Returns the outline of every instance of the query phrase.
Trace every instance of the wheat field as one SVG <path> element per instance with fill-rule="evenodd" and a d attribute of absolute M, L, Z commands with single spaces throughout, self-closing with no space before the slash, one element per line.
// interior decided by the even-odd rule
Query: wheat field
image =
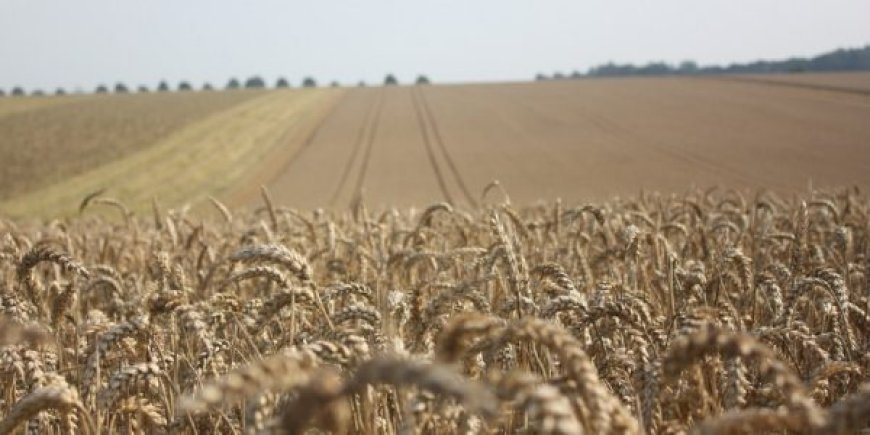
<path fill-rule="evenodd" d="M 277 205 L 265 188 L 257 210 L 233 210 L 213 198 L 211 217 L 194 219 L 185 208 L 164 209 L 156 201 L 150 214 L 133 214 L 119 199 L 95 194 L 82 200 L 79 217 L 42 223 L 1 221 L 0 286 L 2 293 L 0 434 L 26 430 L 35 433 L 547 433 L 854 433 L 870 430 L 870 278 L 870 204 L 859 189 L 817 190 L 786 198 L 765 191 L 693 190 L 681 195 L 648 194 L 594 204 L 553 202 L 517 207 L 497 182 L 474 196 L 481 206 L 472 213 L 440 202 L 423 209 L 390 209 L 376 214 L 360 199 L 346 212 L 298 210 Z M 124 219 L 104 218 L 104 209 Z"/>
<path fill-rule="evenodd" d="M 0 103 L 0 351 L 0 433 L 332 434 L 601 434 L 870 433 L 870 215 L 868 158 L 870 74 L 613 79 L 526 83 L 2 99 Z"/>

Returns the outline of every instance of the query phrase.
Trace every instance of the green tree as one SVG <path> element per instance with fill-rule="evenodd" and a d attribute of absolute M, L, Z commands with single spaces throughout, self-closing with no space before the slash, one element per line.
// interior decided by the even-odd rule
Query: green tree
<path fill-rule="evenodd" d="M 286 78 L 280 77 L 276 82 L 275 87 L 278 88 L 288 88 L 291 86 Z"/>
<path fill-rule="evenodd" d="M 0 89 L 0 97 L 4 97 L 6 95 L 4 90 L 2 89 Z"/>
<path fill-rule="evenodd" d="M 231 78 L 227 84 L 226 89 L 230 90 L 239 89 L 240 87 L 240 82 L 235 78 Z"/>
<path fill-rule="evenodd" d="M 398 81 L 394 75 L 392 74 L 387 74 L 385 77 L 384 81 L 384 85 L 387 86 L 391 86 L 398 85 Z"/>
<path fill-rule="evenodd" d="M 680 63 L 678 69 L 679 73 L 688 74 L 692 74 L 697 73 L 699 69 L 697 63 L 691 60 L 687 60 Z"/>
<path fill-rule="evenodd" d="M 46 94 L 40 89 L 36 89 L 31 92 L 32 97 L 33 96 L 37 96 L 38 97 L 43 96 Z"/>
<path fill-rule="evenodd" d="M 331 87 L 340 87 L 340 83 L 337 81 L 332 81 L 330 84 Z"/>
<path fill-rule="evenodd" d="M 304 78 L 303 82 L 302 83 L 303 87 L 310 88 L 317 87 L 317 83 L 315 79 L 314 78 L 309 76 L 309 77 Z"/>
<path fill-rule="evenodd" d="M 23 96 L 26 94 L 25 93 L 24 89 L 18 86 L 17 86 L 12 89 L 11 94 L 13 96 Z"/>
<path fill-rule="evenodd" d="M 158 84 L 157 91 L 160 92 L 168 92 L 170 89 L 168 83 L 164 80 Z"/>
<path fill-rule="evenodd" d="M 104 94 L 108 93 L 108 89 L 107 86 L 100 84 L 102 85 L 98 85 L 95 91 L 95 93 L 100 94 Z"/>
<path fill-rule="evenodd" d="M 202 90 L 205 91 L 211 91 L 213 90 L 213 86 L 209 83 L 207 82 L 203 84 Z"/>
<path fill-rule="evenodd" d="M 149 88 L 145 85 L 140 85 L 139 87 L 138 85 L 137 91 L 140 93 L 147 93 L 149 92 Z"/>
<path fill-rule="evenodd" d="M 535 81 L 544 81 L 548 80 L 548 77 L 545 75 L 541 73 L 537 73 L 535 77 Z"/>
<path fill-rule="evenodd" d="M 265 87 L 265 82 L 260 76 L 255 76 L 250 78 L 245 81 L 245 88 L 250 89 L 260 89 Z"/>
<path fill-rule="evenodd" d="M 60 87 L 55 90 L 55 95 L 60 96 L 66 95 L 66 91 L 62 88 L 61 89 Z"/>
<path fill-rule="evenodd" d="M 179 83 L 178 90 L 181 91 L 189 91 L 193 90 L 193 88 L 190 83 L 186 81 L 183 81 Z"/>
<path fill-rule="evenodd" d="M 114 92 L 117 94 L 125 94 L 129 92 L 129 90 L 125 84 L 124 86 L 124 84 L 120 82 L 116 84 L 114 88 Z"/>
<path fill-rule="evenodd" d="M 431 83 L 429 78 L 425 75 L 420 74 L 417 78 L 415 82 L 418 85 L 427 85 Z"/>

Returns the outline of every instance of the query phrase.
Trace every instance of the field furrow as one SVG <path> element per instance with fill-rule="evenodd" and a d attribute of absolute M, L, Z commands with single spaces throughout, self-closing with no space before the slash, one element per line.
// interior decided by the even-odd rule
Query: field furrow
<path fill-rule="evenodd" d="M 434 140 L 442 154 L 445 161 L 468 206 L 473 207 L 477 207 L 477 202 L 473 193 L 466 183 L 462 173 L 459 170 L 448 148 L 445 144 L 441 130 L 431 107 L 426 98 L 423 88 L 418 87 L 417 90 L 419 101 L 432 132 Z"/>
<path fill-rule="evenodd" d="M 414 110 L 429 163 L 436 177 L 437 183 L 445 201 L 453 206 L 455 202 L 447 187 L 444 174 L 442 173 L 441 168 L 436 159 L 433 149 L 432 141 L 430 138 L 430 128 L 427 124 L 427 120 L 424 119 L 423 110 L 421 107 L 419 92 L 415 92 L 416 88 L 411 88 L 411 93 Z"/>

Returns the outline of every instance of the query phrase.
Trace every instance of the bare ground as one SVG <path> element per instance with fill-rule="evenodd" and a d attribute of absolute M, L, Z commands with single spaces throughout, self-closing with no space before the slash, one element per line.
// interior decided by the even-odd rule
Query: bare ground
<path fill-rule="evenodd" d="M 804 77 L 813 86 L 772 84 L 754 80 L 684 78 L 614 79 L 516 84 L 402 87 L 351 90 L 342 104 L 325 121 L 304 151 L 268 184 L 277 202 L 299 207 L 346 207 L 361 190 L 368 203 L 378 207 L 428 204 L 438 200 L 468 207 L 479 201 L 479 193 L 490 180 L 499 179 L 515 201 L 526 202 L 557 197 L 574 200 L 635 193 L 641 190 L 681 191 L 692 185 L 709 186 L 719 184 L 740 188 L 767 188 L 786 193 L 805 190 L 808 184 L 870 186 L 870 95 L 826 89 L 820 86 L 854 87 L 870 81 L 867 75 L 834 76 Z"/>
<path fill-rule="evenodd" d="M 0 201 L 53 184 L 145 149 L 183 126 L 263 94 L 259 92 L 240 91 L 236 92 L 196 92 L 89 96 L 9 98 L 0 108 L 0 159 L 3 169 L 0 173 Z"/>

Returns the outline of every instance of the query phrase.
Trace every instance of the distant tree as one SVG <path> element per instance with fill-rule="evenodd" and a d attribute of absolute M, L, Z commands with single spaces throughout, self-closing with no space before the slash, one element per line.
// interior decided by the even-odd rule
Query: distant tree
<path fill-rule="evenodd" d="M 303 87 L 310 88 L 317 87 L 317 85 L 316 80 L 312 77 L 308 77 L 304 78 L 302 84 Z"/>
<path fill-rule="evenodd" d="M 254 76 L 246 80 L 244 87 L 248 89 L 260 89 L 266 87 L 265 82 L 262 78 L 258 76 Z"/>
<path fill-rule="evenodd" d="M 189 91 L 193 90 L 193 88 L 190 83 L 186 81 L 183 81 L 179 83 L 178 90 L 181 91 Z"/>
<path fill-rule="evenodd" d="M 565 77 L 563 73 L 559 72 L 555 72 L 552 77 L 555 80 L 561 80 L 565 79 Z"/>
<path fill-rule="evenodd" d="M 682 74 L 693 74 L 698 72 L 698 66 L 696 62 L 689 60 L 681 62 L 678 68 L 678 72 Z"/>
<path fill-rule="evenodd" d="M 576 70 L 572 72 L 570 77 L 573 79 L 579 79 L 583 77 L 582 73 L 579 71 Z"/>
<path fill-rule="evenodd" d="M 37 96 L 37 97 L 46 95 L 45 94 L 44 91 L 43 91 L 40 89 L 36 89 L 31 92 L 32 97 L 33 96 Z"/>
<path fill-rule="evenodd" d="M 117 94 L 125 94 L 129 92 L 129 90 L 125 84 L 124 86 L 124 84 L 120 82 L 116 84 L 114 88 L 114 92 Z"/>
<path fill-rule="evenodd" d="M 587 75 L 592 76 L 639 76 L 685 74 L 726 74 L 765 73 L 798 73 L 808 71 L 863 71 L 870 70 L 870 45 L 862 48 L 848 49 L 840 49 L 809 58 L 791 58 L 780 60 L 760 60 L 748 63 L 723 65 L 700 66 L 693 61 L 683 61 L 679 65 L 674 66 L 661 62 L 651 62 L 644 65 L 616 64 L 611 62 L 590 68 Z"/>
<path fill-rule="evenodd" d="M 417 78 L 415 82 L 418 85 L 427 85 L 431 83 L 429 79 L 426 75 L 425 75 L 420 74 Z"/>
<path fill-rule="evenodd" d="M 330 83 L 330 87 L 340 87 L 340 83 L 337 81 L 333 81 Z"/>
<path fill-rule="evenodd" d="M 23 88 L 17 86 L 12 89 L 11 94 L 13 96 L 24 96 L 25 94 L 25 92 Z"/>
<path fill-rule="evenodd" d="M 394 75 L 392 74 L 387 74 L 385 77 L 384 81 L 384 85 L 387 86 L 391 86 L 398 85 L 398 81 Z"/>
<path fill-rule="evenodd" d="M 365 87 L 367 86 L 366 82 L 361 80 L 361 81 L 358 82 L 357 86 L 360 87 Z"/>
<path fill-rule="evenodd" d="M 537 73 L 535 77 L 535 81 L 544 81 L 548 80 L 548 77 L 545 75 L 541 73 Z"/>
<path fill-rule="evenodd" d="M 212 85 L 209 83 L 207 82 L 203 84 L 202 90 L 205 91 L 211 91 L 214 89 Z"/>
<path fill-rule="evenodd" d="M 98 85 L 95 91 L 95 93 L 100 94 L 104 94 L 108 93 L 108 89 L 107 86 L 103 85 Z"/>
<path fill-rule="evenodd" d="M 137 89 L 138 92 L 141 93 L 147 93 L 149 92 L 149 88 L 145 85 L 139 85 Z"/>
<path fill-rule="evenodd" d="M 240 88 L 240 82 L 235 78 L 231 78 L 227 84 L 225 89 L 231 90 Z"/>
<path fill-rule="evenodd" d="M 55 95 L 59 96 L 66 95 L 66 91 L 62 88 L 61 89 L 60 87 L 55 90 Z"/>
<path fill-rule="evenodd" d="M 6 94 L 4 90 L 2 89 L 0 89 L 0 97 L 4 97 Z"/>
<path fill-rule="evenodd" d="M 278 88 L 286 88 L 290 87 L 290 85 L 287 79 L 282 77 L 276 81 L 275 87 Z"/>
<path fill-rule="evenodd" d="M 168 92 L 170 89 L 168 83 L 164 80 L 158 84 L 157 91 L 160 92 Z"/>

